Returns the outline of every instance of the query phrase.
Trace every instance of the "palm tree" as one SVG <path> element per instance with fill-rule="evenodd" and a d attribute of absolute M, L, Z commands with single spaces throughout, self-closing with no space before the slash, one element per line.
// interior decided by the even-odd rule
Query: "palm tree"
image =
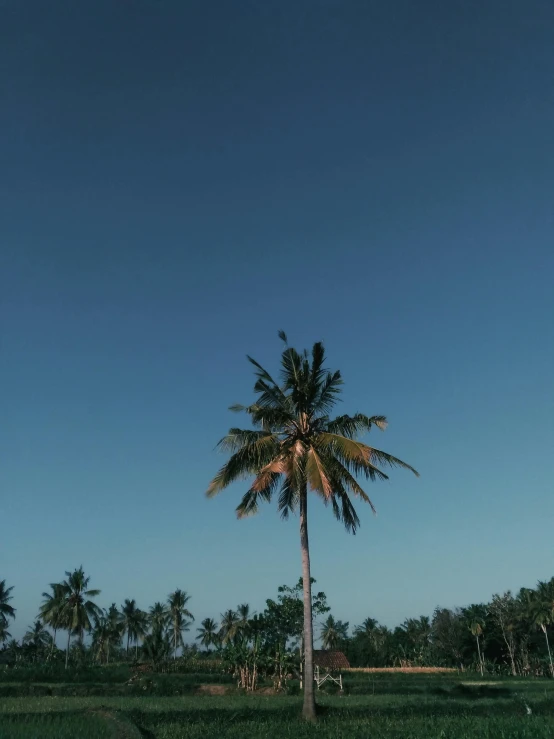
<path fill-rule="evenodd" d="M 109 664 L 110 652 L 110 647 L 119 645 L 123 632 L 123 623 L 119 612 L 114 602 L 108 610 L 104 610 L 93 615 L 94 626 L 92 631 L 93 635 L 93 645 L 96 649 L 96 653 L 99 660 L 104 656 L 107 665 Z"/>
<path fill-rule="evenodd" d="M 347 638 L 348 624 L 334 618 L 332 615 L 329 615 L 326 620 L 322 625 L 320 635 L 322 642 L 323 649 L 327 650 L 336 649 L 340 642 Z"/>
<path fill-rule="evenodd" d="M 173 644 L 173 655 L 175 660 L 178 647 L 183 645 L 183 640 L 182 633 L 189 630 L 191 621 L 194 621 L 194 617 L 190 611 L 186 608 L 186 604 L 190 600 L 191 596 L 184 591 L 177 589 L 168 596 L 168 620 L 171 624 Z"/>
<path fill-rule="evenodd" d="M 166 606 L 160 602 L 156 602 L 149 610 L 148 619 L 150 626 L 152 632 L 157 631 L 163 631 L 167 624 L 168 620 L 168 614 Z"/>
<path fill-rule="evenodd" d="M 355 627 L 354 632 L 355 636 L 361 635 L 366 636 L 372 636 L 378 628 L 379 624 L 377 620 L 369 617 L 363 621 L 361 625 Z"/>
<path fill-rule="evenodd" d="M 138 608 L 134 599 L 125 599 L 124 603 L 121 608 L 121 613 L 123 629 L 123 633 L 127 635 L 126 650 L 127 656 L 129 651 L 130 641 L 134 641 L 137 657 L 138 651 L 138 638 L 144 636 L 146 631 L 145 617 L 146 615 L 142 610 Z"/>
<path fill-rule="evenodd" d="M 254 615 L 254 613 L 251 613 L 249 604 L 244 603 L 237 606 L 237 611 L 238 623 L 240 627 L 246 626 L 248 622 Z"/>
<path fill-rule="evenodd" d="M 52 637 L 48 631 L 44 627 L 43 622 L 39 619 L 37 619 L 24 635 L 23 639 L 23 643 L 32 647 L 35 652 L 35 656 L 43 649 L 51 645 L 52 641 Z"/>
<path fill-rule="evenodd" d="M 467 623 L 467 627 L 476 640 L 480 672 L 483 677 L 484 671 L 484 659 L 481 648 L 480 637 L 484 634 L 486 610 L 485 607 L 478 605 L 473 605 L 463 609 L 463 614 Z"/>
<path fill-rule="evenodd" d="M 82 642 L 84 631 L 91 631 L 94 616 L 99 616 L 101 612 L 99 608 L 91 599 L 100 594 L 100 590 L 88 588 L 90 577 L 85 574 L 82 566 L 72 572 L 65 571 L 66 579 L 61 585 L 63 590 L 62 605 L 60 613 L 60 618 L 64 628 L 68 631 L 65 666 L 68 667 L 70 641 L 72 633 L 77 635 L 80 642 Z"/>
<path fill-rule="evenodd" d="M 163 624 L 153 629 L 152 632 L 145 637 L 143 643 L 143 653 L 155 666 L 166 659 L 171 652 L 172 645 L 168 634 L 163 631 Z"/>
<path fill-rule="evenodd" d="M 50 586 L 52 593 L 43 592 L 43 602 L 40 607 L 39 614 L 44 624 L 49 626 L 53 631 L 52 650 L 54 649 L 56 642 L 57 629 L 63 628 L 62 615 L 62 611 L 64 603 L 64 589 L 62 583 L 51 583 Z"/>
<path fill-rule="evenodd" d="M 230 609 L 221 614 L 221 619 L 220 628 L 218 636 L 222 644 L 227 644 L 236 636 L 239 624 L 239 617 L 235 610 Z"/>
<path fill-rule="evenodd" d="M 483 676 L 484 672 L 483 658 L 482 657 L 480 643 L 480 638 L 483 633 L 484 625 L 480 619 L 476 618 L 470 622 L 469 628 L 472 634 L 476 639 L 480 669 L 481 676 Z"/>
<path fill-rule="evenodd" d="M 197 629 L 199 635 L 195 638 L 209 651 L 209 646 L 217 644 L 218 639 L 216 622 L 211 618 L 206 618 L 201 623 L 201 627 Z"/>
<path fill-rule="evenodd" d="M 528 591 L 529 600 L 528 607 L 528 614 L 533 624 L 539 627 L 543 632 L 545 637 L 550 666 L 551 675 L 554 676 L 554 666 L 548 636 L 548 626 L 554 624 L 554 579 L 548 582 L 538 581 L 536 591 Z"/>
<path fill-rule="evenodd" d="M 316 720 L 313 672 L 313 634 L 310 563 L 308 531 L 308 489 L 312 490 L 326 505 L 330 504 L 335 517 L 353 534 L 359 525 L 359 519 L 352 503 L 350 493 L 372 506 L 373 505 L 355 477 L 363 476 L 370 480 L 387 479 L 386 475 L 377 465 L 400 466 L 418 474 L 412 467 L 394 456 L 362 443 L 359 436 L 375 427 L 382 430 L 387 426 L 385 416 L 342 415 L 332 420 L 329 415 L 338 399 L 342 383 L 340 372 L 331 373 L 325 369 L 325 355 L 322 342 L 315 343 L 310 356 L 306 350 L 301 354 L 287 344 L 286 335 L 282 332 L 278 335 L 286 343 L 281 360 L 281 378 L 279 383 L 254 359 L 247 357 L 255 368 L 256 380 L 254 387 L 257 401 L 248 406 L 235 405 L 230 410 L 249 414 L 253 429 L 232 428 L 219 444 L 221 448 L 231 453 L 231 457 L 213 479 L 207 491 L 209 497 L 216 495 L 232 483 L 247 476 L 255 478 L 236 509 L 240 519 L 256 513 L 260 502 L 269 501 L 278 490 L 278 509 L 284 519 L 292 512 L 299 510 L 303 581 L 304 619 L 305 684 L 303 715 L 307 720 Z"/>
<path fill-rule="evenodd" d="M 7 628 L 8 618 L 15 619 L 16 610 L 9 603 L 14 597 L 10 595 L 13 590 L 13 586 L 8 588 L 6 586 L 6 580 L 0 580 L 0 624 Z"/>

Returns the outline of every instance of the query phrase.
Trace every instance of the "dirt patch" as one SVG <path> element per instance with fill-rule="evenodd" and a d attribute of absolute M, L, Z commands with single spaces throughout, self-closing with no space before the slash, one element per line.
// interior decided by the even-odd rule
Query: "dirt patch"
<path fill-rule="evenodd" d="M 217 696 L 226 695 L 228 691 L 228 686 L 217 684 L 202 684 L 195 690 L 195 695 L 204 695 Z"/>
<path fill-rule="evenodd" d="M 272 687 L 262 687 L 254 692 L 258 695 L 276 695 L 279 693 Z"/>

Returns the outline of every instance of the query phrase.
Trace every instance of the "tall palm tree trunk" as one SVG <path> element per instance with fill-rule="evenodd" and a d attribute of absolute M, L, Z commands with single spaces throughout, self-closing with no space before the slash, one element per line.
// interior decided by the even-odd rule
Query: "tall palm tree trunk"
<path fill-rule="evenodd" d="M 130 633 L 131 632 L 127 631 L 127 637 L 126 654 L 128 658 L 129 649 L 130 637 Z"/>
<path fill-rule="evenodd" d="M 302 564 L 304 611 L 304 658 L 305 662 L 304 679 L 304 689 L 303 718 L 310 721 L 316 721 L 316 711 L 314 689 L 313 640 L 311 581 L 307 512 L 307 491 L 305 487 L 300 494 L 300 532 Z"/>
<path fill-rule="evenodd" d="M 479 635 L 477 634 L 476 634 L 476 638 L 477 644 L 478 654 L 480 669 L 481 676 L 483 676 L 484 671 L 480 645 L 479 639 Z"/>
<path fill-rule="evenodd" d="M 549 658 L 550 666 L 551 676 L 554 676 L 554 668 L 551 651 L 550 647 L 549 642 L 546 625 L 542 625 L 542 628 L 544 632 L 546 641 Z"/>
<path fill-rule="evenodd" d="M 138 637 L 135 641 L 135 658 L 137 662 L 138 660 Z"/>
<path fill-rule="evenodd" d="M 68 667 L 69 652 L 70 644 L 71 632 L 72 631 L 68 630 L 68 636 L 66 652 L 65 667 L 66 670 Z"/>

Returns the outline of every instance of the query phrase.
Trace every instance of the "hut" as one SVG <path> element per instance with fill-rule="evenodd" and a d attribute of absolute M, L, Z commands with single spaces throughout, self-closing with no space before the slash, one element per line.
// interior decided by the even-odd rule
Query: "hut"
<path fill-rule="evenodd" d="M 342 670 L 350 668 L 350 664 L 344 653 L 338 650 L 314 650 L 313 659 L 315 667 L 314 674 L 314 679 L 319 689 L 322 684 L 328 680 L 337 684 L 342 691 Z"/>

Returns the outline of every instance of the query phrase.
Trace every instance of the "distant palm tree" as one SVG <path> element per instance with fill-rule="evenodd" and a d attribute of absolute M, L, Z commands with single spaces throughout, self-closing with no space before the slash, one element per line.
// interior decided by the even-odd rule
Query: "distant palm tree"
<path fill-rule="evenodd" d="M 481 648 L 481 638 L 484 632 L 485 624 L 486 609 L 482 606 L 478 605 L 473 605 L 463 609 L 463 614 L 468 628 L 471 634 L 475 637 L 477 646 L 478 657 L 480 673 L 483 677 L 484 671 L 484 660 Z"/>
<path fill-rule="evenodd" d="M 322 643 L 323 649 L 336 649 L 341 642 L 347 638 L 348 624 L 334 618 L 332 615 L 329 615 L 326 620 L 322 625 L 320 636 Z"/>
<path fill-rule="evenodd" d="M 6 580 L 0 580 L 0 625 L 7 626 L 9 618 L 15 619 L 16 610 L 9 603 L 14 597 L 10 595 L 14 588 L 13 587 L 6 587 Z"/>
<path fill-rule="evenodd" d="M 34 650 L 36 655 L 45 648 L 50 646 L 52 642 L 52 637 L 48 631 L 44 627 L 44 625 L 40 619 L 37 619 L 24 635 L 23 639 L 23 643 L 31 646 Z"/>
<path fill-rule="evenodd" d="M 472 634 L 476 639 L 478 653 L 478 657 L 480 669 L 481 676 L 483 676 L 484 672 L 483 658 L 481 653 L 480 638 L 482 636 L 484 628 L 484 624 L 482 620 L 475 618 L 470 623 L 469 628 Z"/>
<path fill-rule="evenodd" d="M 354 632 L 356 636 L 360 635 L 367 636 L 372 635 L 379 626 L 378 620 L 368 617 L 363 621 L 361 625 L 355 627 Z"/>
<path fill-rule="evenodd" d="M 244 603 L 237 606 L 238 627 L 243 628 L 248 624 L 250 619 L 254 616 L 254 613 L 251 613 L 249 604 Z"/>
<path fill-rule="evenodd" d="M 164 661 L 170 654 L 172 649 L 171 638 L 169 634 L 163 631 L 163 625 L 155 628 L 152 632 L 145 637 L 143 643 L 143 652 L 146 658 L 150 660 L 155 666 Z"/>
<path fill-rule="evenodd" d="M 206 618 L 201 623 L 201 627 L 197 629 L 199 635 L 195 638 L 209 651 L 210 646 L 217 644 L 218 640 L 217 629 L 217 624 L 212 618 Z"/>
<path fill-rule="evenodd" d="M 230 609 L 221 615 L 221 620 L 219 633 L 219 637 L 222 644 L 227 644 L 236 636 L 239 623 L 239 617 L 235 610 Z"/>
<path fill-rule="evenodd" d="M 186 604 L 190 600 L 191 596 L 184 591 L 177 589 L 168 596 L 168 621 L 171 625 L 173 644 L 173 655 L 175 660 L 178 647 L 183 646 L 183 632 L 189 630 L 191 621 L 194 621 L 194 617 L 190 611 L 186 608 Z"/>
<path fill-rule="evenodd" d="M 354 636 L 362 639 L 374 653 L 381 653 L 388 638 L 388 630 L 386 627 L 380 626 L 377 620 L 369 617 L 363 621 L 361 625 L 355 627 L 354 632 Z"/>
<path fill-rule="evenodd" d="M 54 632 L 51 646 L 53 651 L 56 643 L 57 629 L 63 628 L 62 615 L 62 611 L 64 604 L 64 586 L 60 583 L 50 583 L 51 593 L 43 592 L 43 602 L 40 607 L 39 614 L 44 624 L 50 627 Z"/>
<path fill-rule="evenodd" d="M 76 635 L 82 644 L 83 632 L 92 630 L 94 616 L 99 616 L 101 612 L 98 606 L 91 599 L 100 594 L 100 590 L 88 588 L 90 577 L 85 574 L 82 566 L 72 572 L 66 571 L 66 578 L 61 585 L 63 589 L 63 600 L 60 616 L 63 626 L 68 632 L 65 666 L 68 667 L 70 641 L 72 633 Z"/>
<path fill-rule="evenodd" d="M 536 590 L 529 592 L 528 614 L 532 623 L 539 627 L 543 632 L 545 637 L 550 666 L 551 675 L 554 676 L 554 666 L 548 636 L 548 627 L 554 623 L 554 579 L 548 582 L 538 581 Z"/>
<path fill-rule="evenodd" d="M 136 656 L 138 652 L 138 639 L 143 637 L 146 632 L 145 614 L 142 610 L 138 608 L 134 599 L 126 599 L 121 608 L 123 631 L 127 635 L 126 650 L 127 656 L 128 654 L 131 639 L 135 644 Z"/>
<path fill-rule="evenodd" d="M 308 534 L 308 489 L 312 490 L 326 505 L 330 504 L 335 517 L 352 533 L 358 528 L 359 520 L 351 499 L 351 494 L 374 507 L 356 478 L 362 475 L 371 480 L 388 478 L 378 465 L 403 467 L 417 474 L 411 466 L 391 455 L 361 442 L 359 436 L 375 427 L 382 430 L 387 426 L 385 416 L 343 415 L 332 420 L 329 415 L 338 399 L 342 384 L 340 372 L 331 373 L 325 369 L 325 355 L 322 342 L 315 343 L 310 356 L 306 350 L 301 354 L 287 344 L 286 335 L 281 331 L 279 335 L 286 345 L 281 358 L 281 377 L 279 383 L 255 360 L 248 358 L 254 366 L 257 379 L 254 388 L 257 400 L 249 406 L 234 405 L 231 410 L 245 412 L 250 418 L 253 429 L 232 428 L 218 445 L 232 455 L 212 480 L 206 492 L 209 497 L 216 495 L 231 484 L 248 476 L 255 477 L 236 510 L 239 518 L 255 514 L 261 501 L 269 501 L 278 491 L 278 508 L 283 518 L 299 509 L 304 603 L 304 635 L 305 681 L 303 715 L 308 721 L 316 718 L 313 671 L 313 631 L 310 562 Z"/>
<path fill-rule="evenodd" d="M 123 625 L 120 614 L 115 604 L 112 604 L 108 610 L 104 610 L 99 613 L 93 615 L 94 625 L 92 631 L 92 637 L 93 647 L 95 648 L 97 657 L 100 661 L 104 656 L 106 664 L 109 664 L 110 654 L 110 649 L 120 644 L 123 631 Z"/>
<path fill-rule="evenodd" d="M 166 606 L 162 602 L 157 602 L 152 606 L 150 608 L 148 618 L 152 632 L 157 631 L 163 631 L 167 625 L 168 621 L 168 614 Z"/>

